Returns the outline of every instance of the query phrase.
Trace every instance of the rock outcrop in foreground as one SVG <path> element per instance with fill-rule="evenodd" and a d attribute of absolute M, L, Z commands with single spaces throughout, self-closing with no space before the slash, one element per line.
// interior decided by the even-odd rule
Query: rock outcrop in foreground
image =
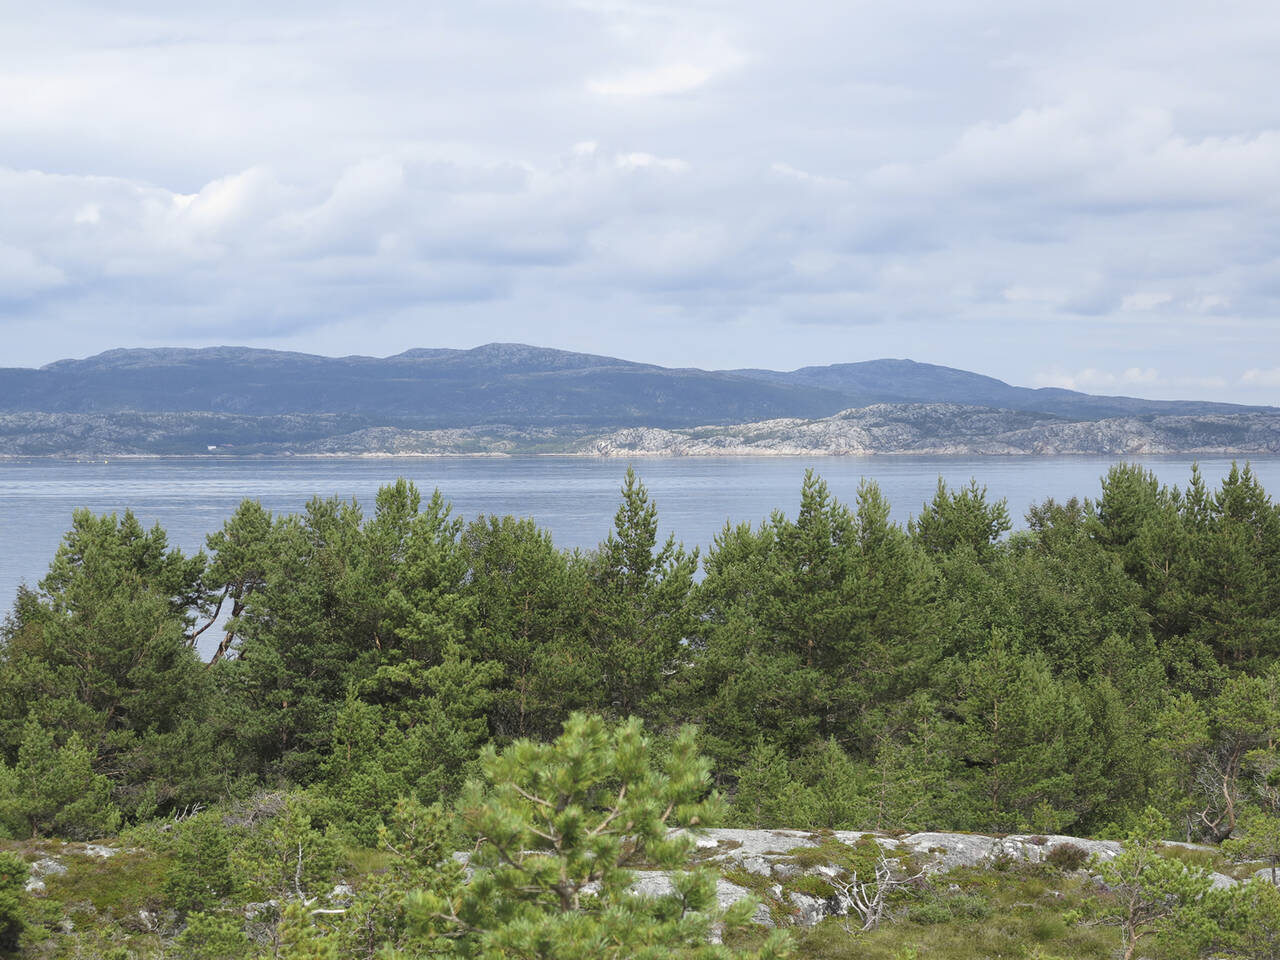
<path fill-rule="evenodd" d="M 761 903 L 752 919 L 764 926 L 788 925 L 813 926 L 829 916 L 857 920 L 858 910 L 852 899 L 850 865 L 855 854 L 863 865 L 881 853 L 897 882 L 918 876 L 940 878 L 958 868 L 1004 868 L 1047 861 L 1085 866 L 1090 856 L 1105 861 L 1122 852 L 1121 843 L 1068 836 L 1013 835 L 1000 837 L 959 833 L 924 832 L 896 837 L 852 831 L 812 832 L 793 830 L 712 829 L 698 832 L 692 866 L 713 866 L 722 876 L 716 889 L 722 908 L 753 896 Z M 82 874 L 87 863 L 128 861 L 135 868 L 150 855 L 145 850 L 98 843 L 47 843 L 32 849 L 27 894 L 45 897 L 47 883 L 55 886 L 69 873 Z M 1182 844 L 1165 845 L 1195 850 L 1195 857 L 1233 872 L 1210 874 L 1215 887 L 1230 886 L 1251 875 L 1269 881 L 1271 869 L 1260 864 L 1228 865 L 1216 848 Z M 675 892 L 669 872 L 639 869 L 631 890 L 640 895 L 660 896 Z M 318 894 L 323 908 L 339 910 L 349 905 L 356 887 L 342 880 L 327 893 Z M 175 924 L 176 916 L 171 910 L 164 917 L 146 907 L 136 914 L 141 929 L 152 931 Z M 245 904 L 245 920 L 256 923 L 279 913 L 279 901 Z M 460 853 L 454 856 L 465 864 L 468 855 Z"/>
<path fill-rule="evenodd" d="M 742 882 L 722 879 L 718 886 L 718 897 L 723 907 L 755 894 L 764 901 L 753 919 L 764 926 L 787 922 L 810 927 L 828 916 L 848 916 L 853 904 L 841 881 L 849 878 L 838 862 L 841 846 L 853 849 L 861 842 L 876 843 L 899 876 L 922 872 L 926 875 L 943 874 L 956 868 L 1044 862 L 1061 846 L 1075 847 L 1082 856 L 1110 860 L 1123 849 L 1119 842 L 1055 835 L 1015 835 L 1000 837 L 969 834 L 927 832 L 895 837 L 842 830 L 820 834 L 789 830 L 711 829 L 698 834 L 696 860 Z M 640 894 L 663 895 L 673 890 L 668 873 L 639 871 L 633 890 Z M 803 877 L 829 882 L 830 895 L 815 895 L 813 883 L 796 882 Z M 1214 886 L 1227 886 L 1238 882 L 1225 874 L 1213 873 Z M 1215 852 L 1216 847 L 1194 848 Z M 1264 868 L 1257 875 L 1270 875 Z"/>

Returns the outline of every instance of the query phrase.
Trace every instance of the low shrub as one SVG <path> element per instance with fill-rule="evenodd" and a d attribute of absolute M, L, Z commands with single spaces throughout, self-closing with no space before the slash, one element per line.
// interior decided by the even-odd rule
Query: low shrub
<path fill-rule="evenodd" d="M 817 875 L 807 874 L 795 878 L 786 884 L 788 890 L 825 900 L 830 898 L 834 895 L 835 891 L 831 884 L 825 879 Z"/>
<path fill-rule="evenodd" d="M 1063 843 L 1057 845 L 1050 850 L 1046 858 L 1048 863 L 1066 872 L 1072 872 L 1083 868 L 1089 858 L 1087 852 L 1076 844 L 1068 843 Z"/>
<path fill-rule="evenodd" d="M 933 896 L 912 904 L 908 910 L 908 920 L 925 925 L 984 920 L 990 916 L 992 911 L 989 901 L 981 895 L 969 893 L 960 893 L 942 897 Z"/>
<path fill-rule="evenodd" d="M 953 917 L 962 920 L 983 920 L 991 915 L 991 905 L 984 897 L 974 894 L 959 894 L 949 898 L 945 901 Z"/>
<path fill-rule="evenodd" d="M 925 901 L 911 905 L 908 912 L 908 919 L 913 922 L 924 925 L 942 924 L 950 922 L 952 918 L 951 912 L 943 900 L 926 900 Z"/>

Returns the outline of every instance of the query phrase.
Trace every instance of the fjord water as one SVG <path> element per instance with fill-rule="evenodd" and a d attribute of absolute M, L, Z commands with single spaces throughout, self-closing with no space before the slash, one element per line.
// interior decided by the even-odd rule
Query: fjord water
<path fill-rule="evenodd" d="M 624 460 L 565 457 L 520 458 L 184 459 L 125 460 L 91 463 L 50 460 L 0 461 L 0 613 L 8 609 L 20 581 L 33 586 L 43 576 L 76 507 L 87 507 L 98 513 L 132 510 L 145 525 L 162 524 L 172 544 L 194 552 L 244 498 L 258 499 L 272 512 L 298 512 L 312 496 L 352 498 L 371 509 L 377 488 L 404 475 L 426 494 L 438 487 L 457 513 L 468 519 L 483 513 L 531 516 L 564 548 L 592 548 L 608 533 L 627 465 Z M 876 480 L 892 504 L 894 519 L 904 523 L 933 495 L 939 475 L 953 487 L 975 478 L 995 498 L 1006 498 L 1015 526 L 1022 526 L 1027 507 L 1048 497 L 1097 496 L 1101 477 L 1115 460 L 1089 457 L 1036 458 L 879 456 L 812 458 L 641 458 L 632 463 L 657 504 L 663 533 L 672 532 L 688 546 L 708 546 L 727 521 L 757 523 L 776 508 L 794 516 L 806 467 L 822 475 L 837 498 L 853 504 L 862 478 Z M 1166 483 L 1186 486 L 1192 457 L 1137 457 Z M 1251 465 L 1270 494 L 1280 496 L 1280 456 L 1253 460 Z M 1207 481 L 1215 487 L 1232 462 L 1216 458 L 1198 461 Z"/>

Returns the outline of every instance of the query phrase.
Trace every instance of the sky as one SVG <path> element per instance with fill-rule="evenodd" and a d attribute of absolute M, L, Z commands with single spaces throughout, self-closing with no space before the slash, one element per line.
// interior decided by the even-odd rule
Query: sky
<path fill-rule="evenodd" d="M 1026 386 L 1068 386 L 1088 392 L 1280 404 L 1280 15 L 1276 0 L 900 0 L 683 1 L 545 0 L 442 2 L 84 2 L 0 0 L 0 366 L 31 366 L 123 346 L 242 344 L 344 356 L 517 341 L 675 366 L 779 368 L 897 356 L 970 369 Z"/>

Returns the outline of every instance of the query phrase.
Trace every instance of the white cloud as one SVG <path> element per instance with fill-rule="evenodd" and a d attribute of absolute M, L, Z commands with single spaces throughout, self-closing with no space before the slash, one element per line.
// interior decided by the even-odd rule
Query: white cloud
<path fill-rule="evenodd" d="M 1206 294 L 1194 298 L 1190 305 L 1193 310 L 1207 313 L 1220 311 L 1229 307 L 1231 302 L 1229 297 L 1217 294 Z"/>
<path fill-rule="evenodd" d="M 1003 299 L 1011 303 L 1037 303 L 1052 304 L 1059 303 L 1065 299 L 1067 295 L 1064 291 L 1052 289 L 1041 289 L 1020 285 L 1014 285 L 1002 290 Z"/>
<path fill-rule="evenodd" d="M 1035 375 L 1034 381 L 1037 386 L 1048 387 L 1059 387 L 1074 390 L 1087 390 L 1114 386 L 1118 381 L 1118 377 L 1114 374 L 1092 368 L 1085 368 L 1074 372 L 1055 370 L 1040 372 Z"/>
<path fill-rule="evenodd" d="M 606 96 L 639 97 L 662 96 L 691 92 L 706 84 L 715 74 L 715 70 L 709 66 L 686 63 L 673 63 L 642 70 L 631 71 L 609 78 L 588 80 L 587 88 L 593 93 Z"/>
<path fill-rule="evenodd" d="M 981 121 L 962 130 L 946 152 L 921 164 L 886 163 L 872 172 L 872 183 L 895 190 L 928 189 L 932 191 L 996 190 L 1002 193 L 1051 192 L 1057 203 L 1064 206 L 1189 207 L 1226 203 L 1272 193 L 1280 187 L 1280 127 L 1229 136 L 1190 136 L 1178 130 L 1170 110 L 1077 96 L 1065 101 L 1026 107 L 1007 119 Z"/>
<path fill-rule="evenodd" d="M 1036 386 L 1060 387 L 1087 392 L 1111 392 L 1134 393 L 1144 396 L 1152 396 L 1160 392 L 1170 392 L 1174 395 L 1181 396 L 1199 391 L 1220 389 L 1228 385 L 1226 379 L 1219 376 L 1191 375 L 1183 376 L 1163 376 L 1154 368 L 1130 367 L 1117 373 L 1093 368 L 1086 368 L 1072 372 L 1054 369 L 1037 373 L 1032 380 Z"/>
<path fill-rule="evenodd" d="M 848 188 L 850 185 L 848 181 L 840 178 L 821 175 L 812 173 L 782 162 L 775 162 L 770 165 L 770 171 L 783 177 L 790 178 L 818 187 L 831 188 Z"/>
<path fill-rule="evenodd" d="M 187 195 L 177 194 L 173 197 L 175 205 L 180 211 L 181 218 L 195 230 L 214 232 L 227 229 L 267 213 L 274 202 L 278 186 L 267 171 L 257 168 L 219 178 L 205 185 L 196 193 Z"/>
<path fill-rule="evenodd" d="M 1121 306 L 1124 311 L 1148 311 L 1171 302 L 1173 298 L 1171 294 L 1164 292 L 1138 292 L 1126 296 L 1122 299 Z"/>
<path fill-rule="evenodd" d="M 1244 372 L 1240 379 L 1242 383 L 1251 386 L 1280 387 L 1280 367 L 1270 368 L 1271 369 L 1252 368 Z"/>
<path fill-rule="evenodd" d="M 61 270 L 45 262 L 28 251 L 0 243 L 0 300 L 26 298 L 62 286 L 67 279 Z"/>
<path fill-rule="evenodd" d="M 651 168 L 675 172 L 685 172 L 689 167 L 688 163 L 678 158 L 660 158 L 646 152 L 633 152 L 615 155 L 615 164 L 621 169 Z"/>
<path fill-rule="evenodd" d="M 1132 367 L 1124 370 L 1118 374 L 1094 368 L 1087 368 L 1070 373 L 1054 370 L 1037 374 L 1035 379 L 1038 386 L 1056 386 L 1079 390 L 1086 390 L 1123 385 L 1153 385 L 1162 382 L 1156 369 Z"/>
<path fill-rule="evenodd" d="M 7 18 L 0 36 L 0 87 L 12 93 L 0 115 L 0 294 L 8 362 L 45 362 L 57 353 L 129 344 L 247 340 L 288 348 L 389 353 L 410 346 L 516 338 L 705 365 L 789 365 L 907 355 L 1027 382 L 1046 356 L 1058 367 L 1039 377 L 1091 389 L 1263 400 L 1275 393 L 1262 363 L 1253 379 L 1239 376 L 1240 358 L 1280 356 L 1280 234 L 1280 117 L 1260 91 L 1274 87 L 1280 12 L 1267 0 L 1239 0 L 1229 17 L 1192 0 L 947 4 L 721 3 L 717 0 L 538 0 L 416 9 L 374 2 L 355 8 L 321 0 L 304 10 L 266 0 L 231 17 L 188 5 L 109 9 L 49 0 Z M 646 336 L 655 323 L 673 337 Z"/>
<path fill-rule="evenodd" d="M 592 94 L 605 97 L 634 98 L 663 97 L 693 93 L 713 81 L 744 66 L 748 61 L 747 55 L 724 35 L 709 25 L 690 7 L 687 12 L 668 11 L 660 15 L 637 15 L 633 8 L 611 22 L 612 31 L 632 57 L 652 58 L 646 65 L 600 75 L 587 79 L 586 88 Z"/>

